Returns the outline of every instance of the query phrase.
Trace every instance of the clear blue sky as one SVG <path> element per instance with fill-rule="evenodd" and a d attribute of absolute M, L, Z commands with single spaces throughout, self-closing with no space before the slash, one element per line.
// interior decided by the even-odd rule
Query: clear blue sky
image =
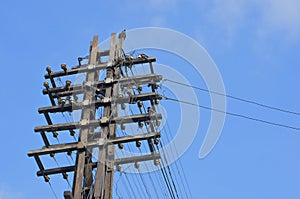
<path fill-rule="evenodd" d="M 125 28 L 129 29 L 150 26 L 170 28 L 181 32 L 193 38 L 206 49 L 218 66 L 228 94 L 253 100 L 290 110 L 300 111 L 299 77 L 300 69 L 300 0 L 275 0 L 247 1 L 243 0 L 181 1 L 177 0 L 113 1 L 22 1 L 12 0 L 1 3 L 0 21 L 1 25 L 0 50 L 2 79 L 0 79 L 1 111 L 1 134 L 0 148 L 1 152 L 0 175 L 0 199 L 54 198 L 47 184 L 35 175 L 37 167 L 33 159 L 28 158 L 26 154 L 29 149 L 41 148 L 42 139 L 32 131 L 35 126 L 45 124 L 44 118 L 37 113 L 37 107 L 49 105 L 47 97 L 41 94 L 44 73 L 46 65 L 52 65 L 54 69 L 59 69 L 59 63 L 75 64 L 77 57 L 87 54 L 89 42 L 93 35 L 99 35 L 100 39 L 105 39 L 113 32 L 119 32 Z M 192 146 L 181 159 L 185 169 L 194 198 L 215 199 L 224 198 L 233 199 L 300 198 L 300 132 L 258 123 L 228 116 L 220 140 L 210 155 L 200 161 L 198 154 L 208 123 L 209 112 L 202 111 L 204 121 Z M 276 112 L 229 100 L 227 110 L 272 121 L 300 127 L 300 117 Z M 199 92 L 199 99 L 207 97 Z M 66 185 L 57 191 L 65 189 Z"/>

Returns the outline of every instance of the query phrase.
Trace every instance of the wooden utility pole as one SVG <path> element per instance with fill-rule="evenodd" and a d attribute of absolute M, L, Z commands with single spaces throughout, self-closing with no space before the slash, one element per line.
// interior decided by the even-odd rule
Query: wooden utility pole
<path fill-rule="evenodd" d="M 125 55 L 123 51 L 123 44 L 126 37 L 125 30 L 117 36 L 114 32 L 111 36 L 110 50 L 100 50 L 98 47 L 98 38 L 96 35 L 90 45 L 89 55 L 84 58 L 78 58 L 79 65 L 68 69 L 65 63 L 61 65 L 62 71 L 57 72 L 53 72 L 51 67 L 47 67 L 47 73 L 44 78 L 51 80 L 44 83 L 45 88 L 43 94 L 48 95 L 52 105 L 48 107 L 39 108 L 39 113 L 44 115 L 48 125 L 35 127 L 34 131 L 41 134 L 45 146 L 37 150 L 32 150 L 28 152 L 28 157 L 34 157 L 39 168 L 37 176 L 43 176 L 46 182 L 50 181 L 49 175 L 62 174 L 64 179 L 68 180 L 68 172 L 74 172 L 72 190 L 65 191 L 64 195 L 65 199 L 111 199 L 113 194 L 113 186 L 115 166 L 119 172 L 119 165 L 153 160 L 151 161 L 157 162 L 160 157 L 153 146 L 153 139 L 157 145 L 157 140 L 160 136 L 160 132 L 156 132 L 154 126 L 159 124 L 159 120 L 163 118 L 160 114 L 156 114 L 154 104 L 163 97 L 156 93 L 157 83 L 162 80 L 162 76 L 154 74 L 152 63 L 157 60 L 153 57 L 149 57 L 143 54 L 134 58 L 129 55 Z M 117 144 L 122 149 L 123 144 L 133 142 L 139 143 L 144 140 L 148 143 L 150 152 L 149 155 L 129 157 L 119 159 L 115 159 L 115 148 Z M 76 161 L 74 165 L 45 169 L 40 157 L 44 155 L 50 155 L 50 157 L 55 158 L 55 154 L 65 153 L 72 158 L 72 152 L 76 152 Z M 117 137 L 117 127 L 122 128 L 127 123 L 136 123 L 141 126 L 142 122 L 149 126 L 147 133 L 130 136 Z M 81 113 L 80 121 L 70 122 L 57 124 L 53 124 L 50 114 L 55 113 L 62 113 L 75 111 L 80 109 Z M 134 65 L 144 64 L 149 63 L 151 74 L 130 77 L 124 73 Z M 50 143 L 47 133 L 51 132 L 54 138 L 58 139 L 60 133 L 68 131 L 70 135 L 75 137 L 77 131 L 79 134 L 75 142 L 67 142 L 55 144 Z M 81 84 L 72 84 L 70 80 L 66 80 L 66 84 L 58 87 L 56 80 L 61 77 L 70 77 L 73 75 L 86 73 L 86 80 Z M 127 116 L 118 116 L 118 108 L 121 104 L 122 110 L 126 104 L 131 105 L 137 105 L 141 112 L 138 114 Z M 142 112 L 143 101 L 149 101 L 153 110 L 146 113 Z M 146 85 L 152 88 L 151 92 L 143 93 L 141 87 Z M 100 70 L 106 70 L 106 79 L 100 80 Z M 93 153 L 95 149 L 99 149 L 97 161 L 93 161 Z M 96 112 L 99 108 L 103 110 L 102 115 L 98 118 Z M 81 61 L 86 58 L 88 59 L 88 64 L 81 64 Z M 101 132 L 96 132 L 97 127 L 101 127 Z M 133 90 L 133 92 L 121 92 L 125 90 Z M 135 94 L 134 90 L 138 90 L 138 94 Z M 83 96 L 80 101 L 78 96 Z M 95 176 L 92 174 L 95 170 Z"/>

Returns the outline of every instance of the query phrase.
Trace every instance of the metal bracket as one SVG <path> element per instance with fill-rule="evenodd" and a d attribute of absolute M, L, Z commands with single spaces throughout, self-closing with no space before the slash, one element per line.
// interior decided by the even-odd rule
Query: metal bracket
<path fill-rule="evenodd" d="M 103 103 L 106 103 L 111 102 L 111 97 L 104 97 L 102 100 Z"/>
<path fill-rule="evenodd" d="M 84 119 L 80 121 L 80 125 L 83 126 L 87 125 L 88 124 L 88 120 L 86 119 Z"/>
<path fill-rule="evenodd" d="M 90 87 L 94 84 L 92 83 L 94 82 L 88 81 L 84 83 L 85 86 Z"/>
<path fill-rule="evenodd" d="M 97 65 L 91 64 L 87 66 L 87 69 L 91 70 L 95 68 L 96 66 Z"/>
<path fill-rule="evenodd" d="M 107 62 L 107 67 L 112 67 L 113 66 L 113 62 L 112 61 L 108 61 L 110 62 Z"/>
<path fill-rule="evenodd" d="M 79 141 L 77 145 L 78 149 L 85 149 L 86 147 L 86 145 L 84 143 L 80 142 Z"/>
<path fill-rule="evenodd" d="M 89 104 L 89 100 L 84 100 L 82 103 L 83 106 L 88 106 Z"/>
<path fill-rule="evenodd" d="M 105 117 L 101 117 L 99 121 L 100 124 L 105 124 L 109 122 L 109 118 Z"/>
<path fill-rule="evenodd" d="M 105 78 L 104 81 L 104 83 L 109 84 L 107 83 L 112 83 L 113 82 L 113 78 Z"/>

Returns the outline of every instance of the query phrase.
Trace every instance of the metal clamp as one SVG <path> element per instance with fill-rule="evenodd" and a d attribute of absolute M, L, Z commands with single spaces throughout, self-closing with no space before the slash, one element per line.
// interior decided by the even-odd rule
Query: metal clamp
<path fill-rule="evenodd" d="M 99 121 L 100 125 L 103 124 L 105 124 L 109 122 L 109 118 L 107 117 L 101 117 Z"/>
<path fill-rule="evenodd" d="M 80 125 L 82 126 L 86 126 L 88 124 L 88 120 L 86 119 L 84 119 L 80 121 Z"/>
<path fill-rule="evenodd" d="M 104 97 L 102 100 L 103 103 L 106 103 L 111 102 L 111 97 Z"/>
<path fill-rule="evenodd" d="M 87 69 L 91 70 L 92 69 L 96 68 L 96 65 L 92 64 L 91 64 L 87 66 Z"/>
<path fill-rule="evenodd" d="M 104 83 L 108 84 L 106 83 L 112 83 L 113 82 L 113 78 L 106 78 L 104 79 Z"/>

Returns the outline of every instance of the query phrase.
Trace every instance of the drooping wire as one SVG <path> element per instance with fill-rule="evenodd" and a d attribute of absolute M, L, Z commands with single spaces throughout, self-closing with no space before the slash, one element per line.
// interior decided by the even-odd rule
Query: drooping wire
<path fill-rule="evenodd" d="M 167 173 L 165 165 L 161 166 L 161 171 L 162 173 L 166 184 L 171 197 L 174 198 L 175 198 L 175 196 L 173 192 L 173 190 L 175 191 L 177 198 L 179 198 L 176 186 L 172 175 L 171 172 L 169 165 L 167 164 L 166 166 L 168 167 L 168 171 Z M 130 69 L 132 76 L 134 76 L 134 74 L 131 68 Z M 146 113 L 146 109 L 143 103 L 143 108 Z M 145 122 L 145 125 L 148 132 L 148 130 L 147 125 Z M 135 93 L 134 89 L 132 89 L 134 94 L 135 94 Z M 140 112 L 142 113 L 142 111 L 140 108 Z M 171 181 L 169 178 L 170 175 Z M 132 110 L 131 111 L 133 114 Z M 166 160 L 166 157 L 165 158 Z"/>
<path fill-rule="evenodd" d="M 189 198 L 188 195 L 189 192 L 190 198 L 193 198 L 188 182 L 185 172 L 182 165 L 181 160 L 179 157 L 178 159 L 174 162 L 177 170 L 178 175 L 183 186 L 183 189 L 185 193 L 186 198 Z M 167 128 L 166 130 L 165 125 L 162 130 L 165 132 L 167 140 L 171 145 L 170 144 L 171 151 L 173 156 L 178 157 L 180 156 L 179 155 L 176 146 L 174 143 L 171 143 L 171 139 L 169 135 L 171 135 L 171 129 L 168 121 L 167 119 L 165 120 Z M 159 105 L 158 107 L 158 111 L 162 113 L 164 118 L 166 118 L 166 116 L 163 111 L 160 110 Z M 187 194 L 186 188 L 187 187 L 188 192 Z M 183 180 L 182 178 L 183 175 Z M 168 133 L 167 131 L 168 129 Z M 174 148 L 174 152 L 173 150 Z M 179 163 L 179 167 L 178 165 Z M 182 174 L 181 172 L 182 170 Z"/>
<path fill-rule="evenodd" d="M 56 199 L 58 199 L 58 197 L 52 186 L 52 185 L 49 181 L 48 183 L 53 194 Z"/>
<path fill-rule="evenodd" d="M 300 113 L 298 112 L 291 111 L 284 109 L 268 105 L 257 102 L 252 100 L 244 99 L 239 97 L 235 97 L 235 96 L 222 93 L 217 92 L 191 85 L 190 85 L 173 80 L 167 79 L 165 79 L 162 81 L 166 81 L 180 85 L 193 88 L 198 90 L 210 93 L 217 95 L 222 96 L 236 100 L 251 104 L 253 104 L 262 107 L 278 111 L 290 114 L 299 115 L 300 115 Z"/>
<path fill-rule="evenodd" d="M 249 120 L 255 121 L 258 122 L 281 127 L 298 131 L 300 131 L 300 128 L 298 127 L 291 126 L 283 124 L 272 122 L 265 120 L 252 117 L 247 116 L 245 115 L 229 112 L 213 108 L 204 106 L 197 104 L 185 101 L 172 98 L 164 96 L 164 99 L 171 101 L 179 102 L 180 103 L 187 104 L 201 108 L 208 110 L 209 110 L 221 113 L 228 115 L 229 115 L 242 118 Z"/>
<path fill-rule="evenodd" d="M 186 188 L 187 187 L 188 192 L 191 198 L 193 198 L 188 182 L 186 175 L 181 162 L 180 157 L 179 159 L 175 161 L 175 163 L 177 170 L 178 174 L 180 177 L 182 179 L 181 177 L 183 174 L 183 179 L 182 181 L 181 179 L 184 188 L 183 188 L 187 199 L 188 198 L 189 198 L 187 193 Z M 166 130 L 164 126 L 163 129 L 165 132 L 169 143 L 171 139 L 170 140 L 169 134 L 171 134 L 171 129 L 168 120 L 166 120 L 167 130 Z M 175 151 L 175 156 L 178 157 L 179 155 L 176 147 L 173 142 L 172 145 L 171 150 L 174 156 L 174 151 L 172 149 L 173 147 Z M 178 167 L 177 161 L 179 164 L 180 170 Z M 181 175 L 180 169 L 182 170 L 182 174 Z M 164 117 L 166 117 L 162 111 Z M 168 130 L 169 132 L 166 131 Z"/>
<path fill-rule="evenodd" d="M 120 196 L 120 195 L 118 187 L 119 182 L 122 176 L 122 173 L 120 173 L 118 180 L 114 183 L 115 185 L 116 193 L 119 199 L 123 198 Z"/>
<path fill-rule="evenodd" d="M 157 197 L 158 197 L 158 194 L 155 185 L 154 187 L 154 183 L 150 174 L 149 175 L 150 180 L 152 184 L 152 185 Z M 141 173 L 140 175 L 140 171 L 139 173 L 140 177 L 143 183 L 145 188 L 146 188 L 146 186 L 143 179 Z M 134 89 L 135 88 L 131 87 L 132 90 L 134 95 L 136 94 Z M 129 107 L 131 114 L 134 114 L 131 108 L 131 106 L 129 106 Z M 131 68 L 130 70 L 132 75 L 134 76 L 134 74 Z M 133 78 L 129 77 L 128 73 L 125 73 L 128 75 L 126 76 L 132 79 Z M 126 115 L 128 115 L 126 112 L 126 110 L 124 110 Z M 148 190 L 147 192 L 147 188 L 146 190 L 146 191 L 149 196 Z M 142 154 L 141 150 L 140 148 L 140 153 Z M 140 109 L 141 113 L 142 115 L 142 112 Z M 133 127 L 131 126 L 130 126 L 131 128 Z"/>

